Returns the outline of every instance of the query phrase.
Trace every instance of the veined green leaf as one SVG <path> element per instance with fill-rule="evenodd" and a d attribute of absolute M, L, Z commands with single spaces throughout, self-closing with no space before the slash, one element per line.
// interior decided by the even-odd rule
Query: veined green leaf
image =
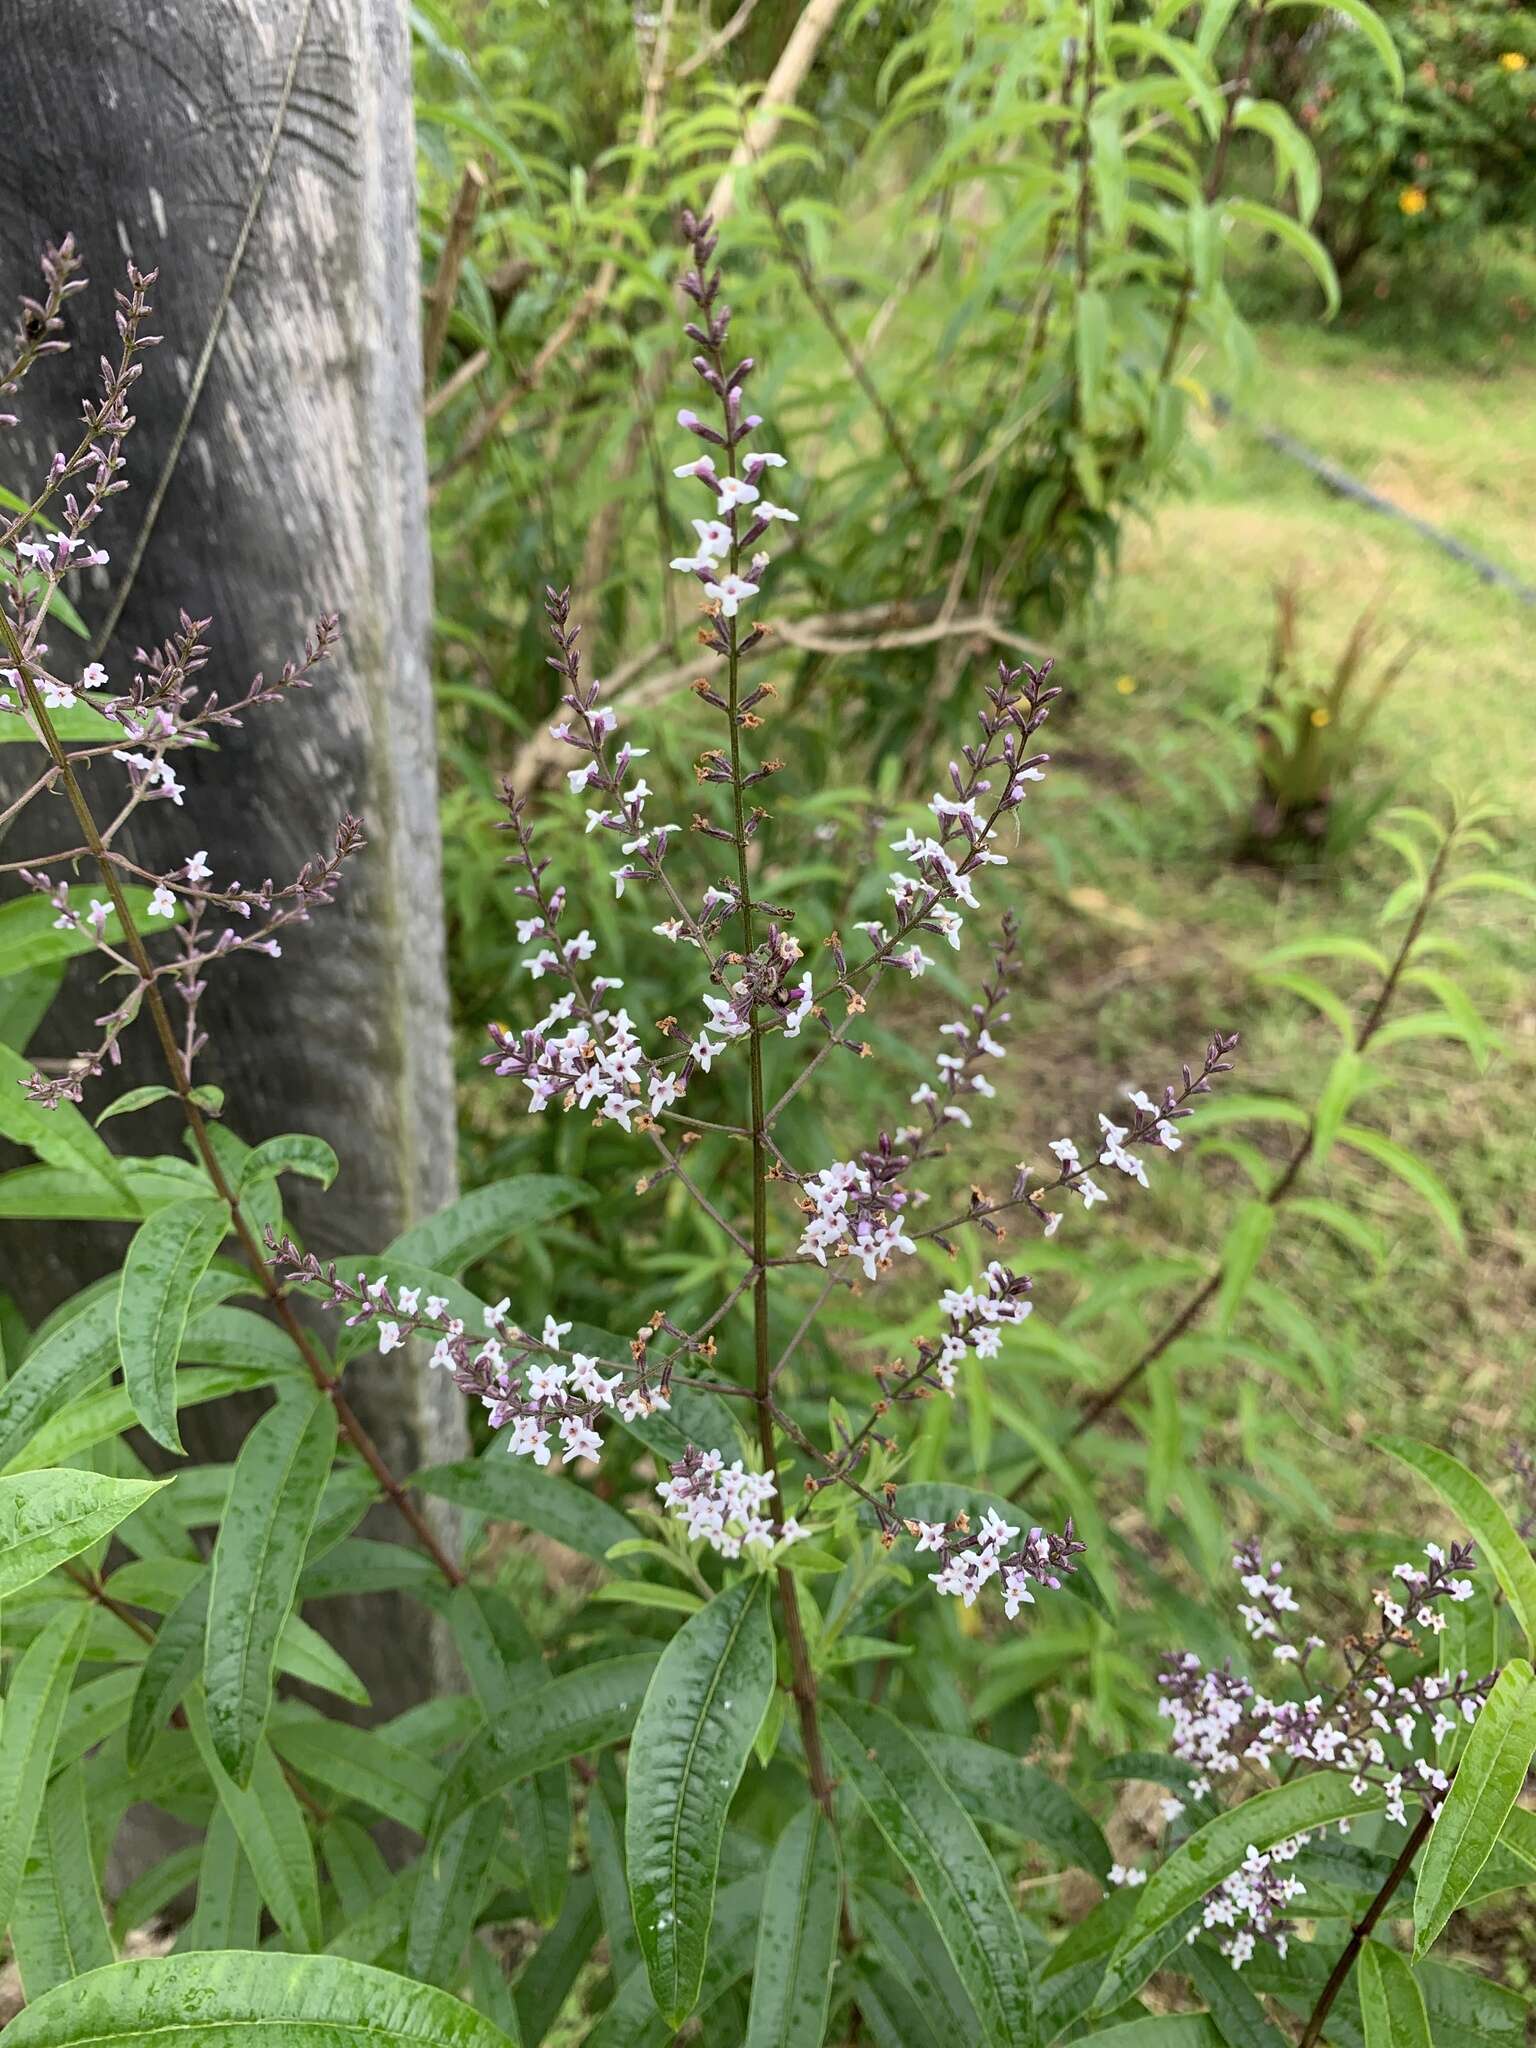
<path fill-rule="evenodd" d="M 1262 1850 L 1298 1832 L 1381 1807 L 1384 1796 L 1374 1790 L 1358 1799 L 1343 1776 L 1320 1771 L 1263 1792 L 1208 1822 L 1167 1857 L 1140 1892 L 1135 1913 L 1116 1945 L 1098 2003 L 1100 2009 L 1108 2009 L 1136 1986 L 1122 1987 L 1117 1980 L 1117 1967 L 1137 1947 L 1196 1903 L 1243 1862 L 1251 1847 Z"/>
<path fill-rule="evenodd" d="M 412 1900 L 405 1961 L 412 1976 L 451 1990 L 455 1987 L 463 1954 L 473 1929 L 491 1862 L 506 1822 L 501 1800 L 493 1798 L 458 1818 L 438 1842 L 431 1857 L 424 1860 Z"/>
<path fill-rule="evenodd" d="M 1285 2048 L 1285 2037 L 1268 2017 L 1263 2006 L 1225 1955 L 1198 1941 L 1186 1948 L 1185 1957 L 1193 1991 L 1206 2002 L 1210 2017 L 1227 2048 Z"/>
<path fill-rule="evenodd" d="M 1002 1750 L 965 1737 L 942 1735 L 925 1737 L 926 1752 L 975 1822 L 995 1827 L 1018 1839 L 1037 1842 L 1066 1863 L 1082 1866 L 1102 1879 L 1110 1868 L 1111 1854 L 1097 1823 L 1069 1792 L 1043 1771 Z"/>
<path fill-rule="evenodd" d="M 647 1690 L 635 1729 L 627 1791 L 626 1858 L 634 1920 L 657 2008 L 672 2027 L 679 2027 L 695 2005 L 703 1976 L 725 1818 L 774 1687 L 774 1653 L 765 1579 L 759 1576 L 740 1580 L 687 1620 L 664 1650 Z"/>
<path fill-rule="evenodd" d="M 293 1172 L 316 1181 L 328 1189 L 340 1168 L 333 1148 L 320 1138 L 305 1134 L 287 1134 L 274 1137 L 252 1148 L 242 1161 L 236 1193 L 242 1197 L 260 1182 L 284 1172 Z"/>
<path fill-rule="evenodd" d="M 296 1390 L 279 1401 L 252 1430 L 241 1449 L 213 1553 L 204 1670 L 208 1723 L 215 1750 L 225 1770 L 238 1785 L 247 1785 L 270 1707 L 277 1642 L 295 1602 L 299 1573 L 336 1447 L 336 1419 L 333 1405 L 316 1391 Z"/>
<path fill-rule="evenodd" d="M 80 1975 L 112 1962 L 115 1953 L 101 1897 L 87 1818 L 84 1771 L 76 1767 L 55 1777 L 47 1791 L 33 1846 L 10 1918 L 11 1939 L 23 1986 L 30 2001 Z"/>
<path fill-rule="evenodd" d="M 657 1661 L 654 1652 L 597 1661 L 549 1680 L 521 1694 L 516 1711 L 472 1739 L 448 1773 L 432 1819 L 432 1834 L 438 1835 L 460 1813 L 516 1781 L 589 1750 L 601 1749 L 630 1736 Z"/>
<path fill-rule="evenodd" d="M 783 1831 L 772 1855 L 765 1883 L 745 2048 L 823 2048 L 839 1939 L 841 1878 L 836 1839 L 820 1806 L 807 1803 Z"/>
<path fill-rule="evenodd" d="M 1479 1713 L 1450 1787 L 1437 1815 L 1421 1859 L 1414 1899 L 1415 1962 L 1429 1949 L 1483 1867 L 1524 1784 L 1536 1746 L 1536 1675 L 1527 1661 L 1516 1658 L 1503 1669 Z"/>
<path fill-rule="evenodd" d="M 1025 2048 L 1036 2038 L 1034 1998 L 1029 1963 L 1016 1910 L 992 1857 L 975 1826 L 914 1737 L 900 1722 L 876 1707 L 846 1699 L 824 1711 L 824 1733 L 838 1769 L 919 1888 L 974 2007 L 988 2048 Z"/>
<path fill-rule="evenodd" d="M 4 1599 L 75 1556 L 106 1535 L 171 1482 L 117 1479 L 93 1472 L 66 1468 L 31 1472 L 0 1479 L 0 1599 Z"/>
<path fill-rule="evenodd" d="M 422 1835 L 430 1824 L 433 1801 L 443 1782 L 437 1766 L 375 1730 L 361 1730 L 314 1715 L 291 1718 L 285 1715 L 274 1722 L 270 1738 L 279 1755 L 297 1771 L 350 1802 L 362 1804 Z"/>
<path fill-rule="evenodd" d="M 1222 2048 L 1222 2037 L 1209 2013 L 1146 2015 L 1079 2038 L 1111 2048 Z"/>
<path fill-rule="evenodd" d="M 586 1556 L 603 1562 L 612 1546 L 637 1534 L 635 1525 L 619 1511 L 570 1479 L 538 1471 L 526 1461 L 512 1458 L 495 1444 L 479 1458 L 428 1469 L 414 1476 L 412 1484 L 422 1491 L 499 1520 L 516 1522 L 534 1528 Z"/>
<path fill-rule="evenodd" d="M 1424 2000 L 1409 1964 L 1398 1952 L 1368 1939 L 1361 1949 L 1357 1965 L 1365 2048 L 1431 2048 L 1431 2035 Z"/>
<path fill-rule="evenodd" d="M 248 1787 L 241 1788 L 224 1770 L 211 1739 L 201 1697 L 194 1691 L 185 1702 L 186 1717 L 200 1758 L 213 1783 L 221 1807 L 227 1813 L 265 1903 L 290 1946 L 303 1952 L 318 1949 L 323 1941 L 315 1854 L 302 1811 L 265 1736 L 259 1739 Z"/>
<path fill-rule="evenodd" d="M 54 1749 L 91 1617 L 90 1607 L 83 1602 L 55 1614 L 16 1661 L 0 1721 L 0 1929 L 8 1925 L 48 1782 Z"/>
<path fill-rule="evenodd" d="M 124 1263 L 116 1316 L 125 1385 L 140 1423 L 159 1444 L 178 1454 L 182 1452 L 174 1384 L 177 1364 L 197 1286 L 230 1226 L 225 1203 L 211 1196 L 196 1196 L 155 1211 L 136 1231 Z"/>
<path fill-rule="evenodd" d="M 122 1962 L 97 1970 L 31 2005 L 11 2023 L 17 2048 L 182 2048 L 326 2048 L 326 2044 L 367 2043 L 370 2048 L 512 2048 L 507 2035 L 458 1998 L 397 1974 L 334 1956 L 256 1952 L 192 1953 Z"/>
<path fill-rule="evenodd" d="M 201 1569 L 176 1604 L 167 1612 L 140 1668 L 128 1723 L 125 1752 L 131 1769 L 141 1765 L 162 1725 L 195 1678 L 201 1665 L 207 1629 L 209 1574 Z"/>
<path fill-rule="evenodd" d="M 262 1902 L 251 1866 L 242 1849 L 227 1810 L 222 1804 L 213 1812 L 203 1844 L 194 1914 L 176 1943 L 178 1953 L 198 1950 L 253 1949 L 257 1947 Z"/>
<path fill-rule="evenodd" d="M 117 1361 L 116 1294 L 94 1299 L 37 1341 L 0 1389 L 0 1468 L 9 1464 L 52 1413 L 111 1373 Z"/>
<path fill-rule="evenodd" d="M 1276 238 L 1305 262 L 1324 292 L 1328 317 L 1337 312 L 1340 302 L 1339 284 L 1332 260 L 1321 242 L 1293 218 L 1257 201 L 1237 196 L 1229 196 L 1224 203 L 1229 214 Z"/>
<path fill-rule="evenodd" d="M 581 1181 L 564 1176 L 527 1174 L 504 1179 L 470 1192 L 435 1215 L 409 1227 L 387 1246 L 384 1259 L 403 1260 L 455 1276 L 509 1239 L 597 1198 L 595 1190 Z"/>
<path fill-rule="evenodd" d="M 1215 1319 L 1220 1330 L 1229 1330 L 1267 1247 L 1274 1226 L 1275 1210 L 1269 1203 L 1255 1200 L 1244 1204 L 1227 1233 L 1222 1249 L 1222 1272 Z"/>
<path fill-rule="evenodd" d="M 1458 1250 L 1465 1250 L 1465 1236 L 1456 1204 L 1440 1179 L 1425 1163 L 1397 1142 L 1369 1128 L 1344 1123 L 1338 1131 L 1338 1141 L 1375 1160 L 1391 1172 L 1422 1199 Z"/>

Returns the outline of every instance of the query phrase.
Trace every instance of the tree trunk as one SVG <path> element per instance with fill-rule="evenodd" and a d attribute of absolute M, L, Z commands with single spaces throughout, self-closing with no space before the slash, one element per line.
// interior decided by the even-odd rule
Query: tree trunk
<path fill-rule="evenodd" d="M 445 978 L 428 641 L 430 593 L 420 381 L 419 293 L 406 0 L 8 0 L 0 95 L 0 291 L 34 290 L 41 244 L 74 231 L 93 286 L 68 305 L 73 352 L 41 363 L 19 395 L 20 426 L 0 450 L 7 483 L 38 477 L 72 434 L 99 355 L 113 346 L 111 295 L 126 256 L 160 271 L 151 330 L 165 339 L 146 359 L 128 451 L 133 489 L 114 500 L 92 535 L 112 556 L 80 603 L 114 683 L 175 627 L 179 609 L 214 620 L 208 682 L 224 696 L 301 650 L 307 624 L 323 609 L 341 612 L 343 648 L 312 691 L 254 714 L 213 753 L 177 753 L 187 803 L 141 809 L 126 845 L 148 866 L 172 867 L 203 846 L 219 881 L 289 880 L 349 809 L 364 816 L 369 836 L 335 906 L 287 934 L 281 961 L 239 955 L 212 974 L 201 1013 L 213 1036 L 196 1077 L 225 1087 L 230 1126 L 252 1143 L 279 1131 L 314 1131 L 335 1145 L 343 1172 L 327 1197 L 286 1184 L 297 1223 L 320 1252 L 372 1251 L 454 1194 L 453 1091 Z M 446 1379 L 401 1356 L 360 1361 L 348 1391 L 396 1471 L 461 1453 L 462 1405 Z M 112 1264 L 123 1234 L 97 1228 L 0 1226 L 0 1276 L 35 1315 Z M 377 1601 L 334 1632 L 388 1714 L 429 1689 L 437 1652 L 418 1609 L 383 1615 Z M 103 1007 L 87 960 L 33 1040 L 34 1052 L 66 1052 L 91 1041 L 88 1020 Z M 180 1149 L 177 1128 L 156 1111 L 104 1127 L 115 1140 Z M 139 1025 L 117 1087 L 159 1078 L 151 1033 Z M 248 1417 L 221 1410 L 196 1452 L 231 1457 Z M 66 829 L 37 803 L 22 828 Z"/>

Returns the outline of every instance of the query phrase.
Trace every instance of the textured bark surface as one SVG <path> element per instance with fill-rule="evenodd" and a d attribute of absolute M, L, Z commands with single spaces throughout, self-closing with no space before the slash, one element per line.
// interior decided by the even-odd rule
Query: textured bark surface
<path fill-rule="evenodd" d="M 297 653 L 317 611 L 342 613 L 343 651 L 315 690 L 257 715 L 213 752 L 176 755 L 186 806 L 147 805 L 126 844 L 146 865 L 173 866 L 203 846 L 219 879 L 287 881 L 349 809 L 365 817 L 370 841 L 331 911 L 286 935 L 282 960 L 234 959 L 212 977 L 202 1013 L 213 1039 L 197 1078 L 225 1086 L 233 1129 L 252 1142 L 282 1130 L 313 1130 L 333 1143 L 343 1171 L 328 1197 L 289 1181 L 290 1209 L 318 1251 L 371 1251 L 454 1193 L 453 1115 L 427 649 L 431 607 L 420 396 L 418 272 L 406 0 L 7 0 L 0 72 L 0 293 L 33 290 L 42 242 L 75 232 L 93 288 L 70 303 L 73 353 L 42 363 L 20 394 L 21 427 L 0 448 L 4 480 L 36 475 L 71 435 L 98 356 L 112 345 L 111 296 L 127 255 L 159 272 L 154 333 L 128 450 L 134 488 L 114 501 L 95 532 L 113 559 L 79 601 L 95 633 L 122 607 L 101 655 L 116 680 L 187 611 L 214 619 L 208 681 L 225 695 Z M 459 1454 L 463 1421 L 456 1392 L 399 1354 L 356 1366 L 348 1390 L 393 1467 Z M 105 1268 L 118 1248 L 103 1229 L 0 1225 L 0 1277 L 35 1314 Z M 422 1621 L 378 1602 L 336 1632 L 387 1712 L 421 1694 L 434 1650 Z M 101 1000 L 79 967 L 32 1049 L 62 1053 L 87 1042 Z M 156 1112 L 103 1127 L 115 1140 L 180 1149 L 176 1125 Z M 138 1028 L 121 1086 L 159 1078 L 151 1033 Z M 197 1452 L 229 1457 L 246 1418 L 221 1411 Z M 201 390 L 196 366 L 216 333 Z M 116 790 L 98 777 L 99 813 Z"/>

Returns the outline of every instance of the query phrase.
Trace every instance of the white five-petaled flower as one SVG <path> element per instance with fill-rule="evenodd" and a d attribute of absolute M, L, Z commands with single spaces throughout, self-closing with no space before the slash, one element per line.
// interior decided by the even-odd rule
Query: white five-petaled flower
<path fill-rule="evenodd" d="M 728 618 L 735 617 L 741 602 L 758 594 L 759 586 L 735 574 L 727 574 L 723 579 L 706 583 L 705 590 L 708 596 L 719 603 L 723 615 Z"/>
<path fill-rule="evenodd" d="M 177 905 L 175 895 L 165 883 L 159 883 L 153 892 L 149 906 L 149 915 L 170 918 L 175 917 Z"/>
<path fill-rule="evenodd" d="M 775 519 L 792 523 L 799 523 L 799 514 L 789 509 L 782 507 L 762 499 L 757 506 L 756 517 L 761 520 L 770 521 Z"/>
<path fill-rule="evenodd" d="M 721 509 L 729 510 L 736 506 L 754 503 L 761 496 L 755 485 L 741 478 L 727 476 L 716 478 L 716 487 Z"/>

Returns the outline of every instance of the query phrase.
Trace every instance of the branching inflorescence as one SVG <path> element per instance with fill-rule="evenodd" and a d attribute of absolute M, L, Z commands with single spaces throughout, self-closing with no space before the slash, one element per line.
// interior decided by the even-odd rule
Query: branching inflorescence
<path fill-rule="evenodd" d="M 1185 1799 L 1167 1798 L 1163 1817 L 1177 1830 L 1190 1804 L 1202 1820 L 1223 1785 L 1245 1796 L 1303 1770 L 1341 1774 L 1366 1812 L 1383 1807 L 1389 1821 L 1407 1829 L 1411 1802 L 1433 1813 L 1449 1788 L 1445 1746 L 1474 1721 L 1498 1673 L 1475 1677 L 1426 1653 L 1445 1628 L 1448 1608 L 1471 1597 L 1472 1545 L 1426 1546 L 1427 1565 L 1400 1562 L 1374 1597 L 1380 1624 L 1330 1646 L 1315 1633 L 1297 1637 L 1300 1608 L 1278 1562 L 1265 1563 L 1256 1544 L 1241 1547 L 1232 1560 L 1244 1596 L 1236 1610 L 1248 1635 L 1293 1680 L 1289 1695 L 1277 1696 L 1228 1664 L 1211 1669 L 1190 1652 L 1165 1657 L 1159 1711 L 1171 1724 L 1172 1754 L 1193 1767 Z M 1312 1838 L 1305 1832 L 1250 1854 L 1204 1901 L 1203 1926 L 1223 1930 L 1218 1941 L 1236 1969 L 1249 1960 L 1262 1940 L 1285 1954 L 1291 1929 L 1289 1912 L 1307 1886 L 1289 1867 Z M 1146 1873 L 1120 1866 L 1117 1881 L 1138 1884 Z"/>
<path fill-rule="evenodd" d="M 128 405 L 144 353 L 158 338 L 145 332 L 155 274 L 129 266 L 127 291 L 117 293 L 118 356 L 101 364 L 100 397 L 84 402 L 81 437 L 73 450 L 56 452 L 38 494 L 0 526 L 0 719 L 23 722 L 49 754 L 49 765 L 0 812 L 0 828 L 61 783 L 73 802 L 80 770 L 120 773 L 123 786 L 105 823 L 92 822 L 84 843 L 0 865 L 50 903 L 53 927 L 84 939 L 127 990 L 99 1020 L 99 1041 L 29 1080 L 29 1093 L 44 1106 L 82 1099 L 86 1081 L 120 1059 L 120 1036 L 137 1015 L 151 982 L 170 984 L 182 1003 L 181 1056 L 188 1075 L 206 1040 L 196 1018 L 210 967 L 235 952 L 280 955 L 279 932 L 332 900 L 344 862 L 364 844 L 359 820 L 344 818 L 328 852 L 307 863 L 289 884 L 218 882 L 202 847 L 165 872 L 135 863 L 117 844 L 135 813 L 148 804 L 182 805 L 185 792 L 172 757 L 181 750 L 211 745 L 218 731 L 240 725 L 244 714 L 307 686 L 339 641 L 337 618 L 320 618 L 302 654 L 270 682 L 259 675 L 228 702 L 195 680 L 210 658 L 203 636 L 211 622 L 181 614 L 176 631 L 154 650 L 136 649 L 131 681 L 117 690 L 101 661 L 68 662 L 43 639 L 71 580 L 109 564 L 91 532 L 109 500 L 127 487 L 123 446 L 135 422 Z M 14 356 L 0 383 L 4 398 L 41 356 L 63 350 L 61 307 L 83 284 L 72 239 L 43 254 L 45 298 L 24 300 Z M 142 935 L 172 934 L 161 960 L 130 944 L 117 889 L 147 886 Z M 105 894 L 82 901 L 70 874 L 84 858 L 101 864 Z M 59 715 L 83 713 L 67 751 L 59 738 Z"/>
<path fill-rule="evenodd" d="M 562 704 L 552 736 L 575 756 L 566 779 L 589 833 L 611 841 L 614 894 L 651 898 L 651 933 L 699 958 L 698 1012 L 647 1025 L 633 1016 L 537 842 L 525 794 L 504 789 L 528 978 L 550 990 L 542 1015 L 528 1027 L 492 1026 L 487 1065 L 525 1090 L 529 1111 L 584 1112 L 649 1143 L 659 1163 L 640 1185 L 675 1176 L 742 1256 L 742 1278 L 704 1326 L 687 1332 L 657 1311 L 615 1359 L 567 1347 L 571 1325 L 550 1314 L 537 1332 L 516 1327 L 501 1304 L 473 1331 L 439 1299 L 374 1278 L 350 1285 L 285 1244 L 276 1259 L 376 1330 L 381 1351 L 426 1335 L 434 1362 L 480 1400 L 515 1455 L 595 1461 L 605 1418 L 635 1419 L 665 1407 L 678 1380 L 750 1402 L 756 1410 L 758 1470 L 693 1445 L 656 1490 L 690 1536 L 731 1557 L 753 1552 L 770 1561 L 804 1531 L 780 1503 L 780 1432 L 808 1459 L 807 1492 L 849 1486 L 874 1512 L 887 1545 L 906 1535 L 935 1562 L 934 1585 L 968 1604 L 994 1579 L 1009 1617 L 1072 1570 L 1083 1546 L 1072 1533 L 1018 1528 L 995 1514 L 928 1525 L 901 1517 L 890 1485 L 861 1478 L 895 1405 L 952 1393 L 962 1358 L 991 1359 L 1031 1309 L 1029 1277 L 995 1261 L 939 1301 L 940 1329 L 917 1343 L 914 1363 L 881 1371 L 869 1418 L 825 1449 L 808 1439 L 780 1405 L 777 1383 L 801 1338 L 837 1284 L 882 1281 L 928 1237 L 953 1253 L 952 1234 L 970 1225 L 999 1238 L 998 1214 L 1021 1209 L 1049 1234 L 1062 1218 L 1050 1196 L 1075 1191 L 1087 1208 L 1106 1198 L 1070 1139 L 1053 1143 L 1054 1171 L 1033 1184 L 1024 1169 L 999 1202 L 973 1190 L 967 1210 L 925 1228 L 918 1218 L 931 1196 L 918 1178 L 992 1102 L 1017 969 L 1017 917 L 1004 911 L 978 999 L 942 1030 L 932 1078 L 914 1091 L 901 1120 L 853 1157 L 813 1163 L 789 1158 L 776 1133 L 783 1111 L 826 1062 L 871 1053 L 856 1031 L 885 975 L 924 976 L 935 940 L 957 949 L 991 871 L 1008 866 L 1000 832 L 1049 765 L 1035 742 L 1060 692 L 1045 667 L 1001 665 L 982 691 L 977 737 L 964 745 L 929 807 L 929 822 L 896 838 L 886 915 L 860 920 L 852 953 L 836 930 L 825 933 L 817 968 L 797 932 L 795 906 L 771 901 L 760 792 L 784 763 L 747 757 L 773 687 L 741 688 L 740 660 L 772 631 L 753 616 L 773 566 L 765 544 L 799 515 L 766 495 L 784 491 L 785 457 L 758 445 L 763 422 L 745 400 L 753 359 L 732 360 L 711 223 L 685 214 L 687 334 L 712 417 L 685 408 L 677 418 L 705 449 L 674 472 L 708 499 L 692 551 L 671 564 L 701 589 L 701 643 L 716 665 L 694 688 L 726 728 L 695 764 L 699 785 L 724 797 L 721 808 L 667 816 L 645 774 L 646 751 L 622 735 L 599 681 L 586 675 L 568 591 L 548 590 L 545 601 Z M 1200 1065 L 1156 1100 L 1136 1090 L 1123 1123 L 1104 1115 L 1091 1158 L 1146 1185 L 1146 1154 L 1176 1148 L 1188 1103 L 1228 1069 L 1235 1038 L 1217 1035 Z M 688 1155 L 706 1143 L 751 1147 L 751 1215 L 727 1214 L 690 1173 Z M 801 1290 L 808 1275 L 822 1290 L 777 1360 L 770 1345 L 769 1285 Z M 715 1363 L 726 1315 L 750 1298 L 753 1368 L 738 1378 Z M 725 866 L 701 877 L 681 872 L 686 837 L 721 851 Z M 736 1073 L 747 1104 L 743 1121 L 721 1122 L 715 1104 Z M 792 1656 L 797 1636 L 793 1580 L 779 1572 Z M 794 1067 L 775 1101 L 767 1091 L 768 1057 Z M 810 1680 L 796 1669 L 804 1724 Z M 693 1113 L 707 1080 L 710 1116 Z"/>

